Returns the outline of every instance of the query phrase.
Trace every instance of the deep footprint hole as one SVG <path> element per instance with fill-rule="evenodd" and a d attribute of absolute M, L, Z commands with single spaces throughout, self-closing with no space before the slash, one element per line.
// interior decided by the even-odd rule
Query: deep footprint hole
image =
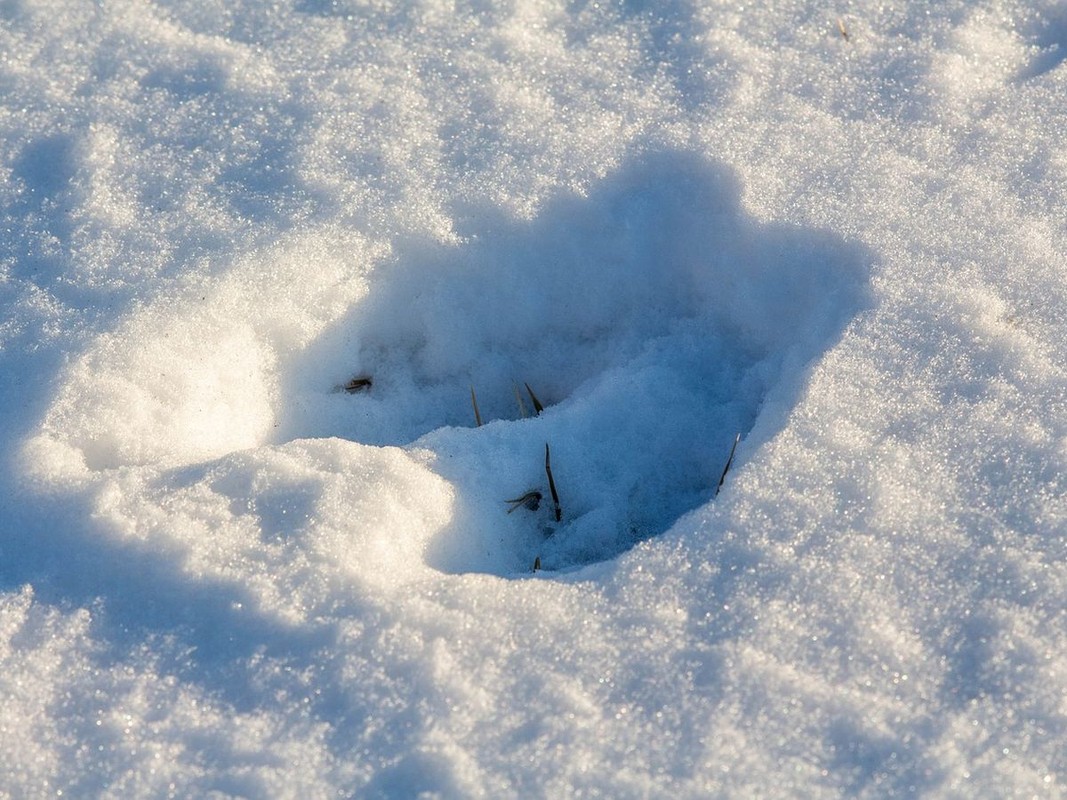
<path fill-rule="evenodd" d="M 844 326 L 866 303 L 871 254 L 824 231 L 762 223 L 743 212 L 738 182 L 729 169 L 674 150 L 637 157 L 583 195 L 558 198 L 531 222 L 478 210 L 458 246 L 406 241 L 372 279 L 372 293 L 311 347 L 287 379 L 288 406 L 280 425 L 283 438 L 338 436 L 369 444 L 405 446 L 419 452 L 457 491 L 451 524 L 435 537 L 425 556 L 441 571 L 526 575 L 537 560 L 543 570 L 565 570 L 612 557 L 670 528 L 679 517 L 712 499 L 736 435 L 749 433 L 770 396 L 779 410 L 797 401 L 808 365 L 837 340 Z M 563 514 L 557 522 L 545 465 L 546 443 Z M 536 417 L 527 384 L 545 408 Z M 483 424 L 476 427 L 472 388 Z M 506 502 L 540 494 L 540 502 Z"/>

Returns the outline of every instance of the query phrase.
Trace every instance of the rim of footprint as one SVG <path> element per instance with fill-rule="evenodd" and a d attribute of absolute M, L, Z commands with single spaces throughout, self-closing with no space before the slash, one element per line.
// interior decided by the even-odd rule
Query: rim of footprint
<path fill-rule="evenodd" d="M 371 291 L 309 351 L 309 357 L 336 363 L 333 383 L 304 390 L 301 417 L 285 421 L 290 437 L 328 433 L 368 444 L 401 446 L 415 452 L 456 490 L 451 520 L 428 544 L 424 558 L 437 570 L 507 575 L 564 570 L 607 559 L 669 529 L 679 517 L 715 498 L 733 456 L 745 460 L 744 440 L 769 399 L 786 410 L 797 401 L 806 371 L 864 306 L 871 255 L 829 232 L 757 222 L 741 206 L 739 184 L 728 168 L 683 152 L 663 151 L 635 158 L 582 196 L 565 196 L 547 204 L 535 220 L 521 221 L 482 211 L 462 234 L 462 245 L 408 242 L 375 274 Z"/>
<path fill-rule="evenodd" d="M 354 586 L 399 587 L 433 573 L 479 572 L 507 576 L 558 574 L 615 556 L 670 529 L 681 516 L 712 501 L 739 433 L 733 477 L 784 422 L 803 391 L 807 371 L 867 304 L 871 253 L 829 232 L 757 221 L 742 208 L 740 185 L 729 168 L 685 152 L 661 151 L 634 157 L 582 194 L 559 196 L 526 221 L 487 206 L 454 214 L 455 244 L 403 236 L 386 246 L 335 231 L 315 231 L 234 262 L 216 280 L 138 310 L 69 365 L 38 431 L 23 449 L 29 478 L 49 487 L 66 487 L 91 523 L 83 546 L 93 549 L 103 536 L 120 546 L 149 547 L 160 568 L 261 593 L 257 602 L 284 615 L 304 613 L 310 600 L 285 588 L 305 564 Z"/>

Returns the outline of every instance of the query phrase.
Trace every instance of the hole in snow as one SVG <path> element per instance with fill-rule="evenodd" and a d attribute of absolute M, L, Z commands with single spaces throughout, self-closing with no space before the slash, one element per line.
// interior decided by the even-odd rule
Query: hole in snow
<path fill-rule="evenodd" d="M 559 570 L 608 558 L 668 529 L 679 516 L 711 499 L 735 435 L 749 432 L 769 395 L 781 406 L 793 403 L 806 364 L 830 346 L 864 301 L 870 255 L 826 232 L 759 223 L 740 208 L 738 183 L 729 170 L 685 153 L 663 152 L 633 160 L 580 197 L 566 197 L 549 204 L 535 221 L 519 221 L 480 209 L 471 212 L 459 246 L 408 241 L 370 278 L 371 292 L 310 347 L 284 378 L 280 438 L 337 436 L 375 445 L 412 445 L 456 490 L 453 520 L 430 541 L 426 557 L 432 566 L 447 572 L 527 573 L 538 557 L 543 570 Z M 551 444 L 552 470 L 563 512 L 557 523 L 545 470 L 545 444 Z M 532 415 L 527 382 L 546 408 L 540 416 L 523 418 L 516 392 Z M 539 491 L 541 504 L 521 504 L 510 513 L 505 501 Z M 335 391 L 356 375 L 372 379 L 358 392 Z M 484 425 L 477 428 L 470 398 L 473 386 Z"/>

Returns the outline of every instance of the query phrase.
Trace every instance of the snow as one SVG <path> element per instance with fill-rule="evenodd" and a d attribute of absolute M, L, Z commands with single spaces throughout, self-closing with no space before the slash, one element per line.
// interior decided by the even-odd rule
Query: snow
<path fill-rule="evenodd" d="M 0 1 L 0 383 L 0 794 L 21 797 L 567 797 L 1061 797 L 1067 772 L 1067 186 L 1067 16 L 1058 2 L 816 3 L 416 2 Z"/>

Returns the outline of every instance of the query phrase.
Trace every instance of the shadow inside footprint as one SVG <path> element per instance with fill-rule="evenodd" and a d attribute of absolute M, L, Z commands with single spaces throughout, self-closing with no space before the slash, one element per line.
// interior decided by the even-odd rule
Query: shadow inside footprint
<path fill-rule="evenodd" d="M 410 446 L 457 490 L 455 518 L 433 541 L 425 557 L 433 567 L 449 572 L 482 571 L 506 575 L 528 572 L 537 557 L 543 569 L 564 569 L 612 557 L 669 528 L 678 517 L 712 498 L 735 436 L 748 434 L 768 397 L 786 411 L 796 400 L 808 364 L 831 345 L 865 302 L 871 254 L 827 232 L 758 222 L 743 211 L 738 182 L 728 168 L 686 153 L 669 151 L 637 157 L 582 196 L 560 197 L 529 222 L 480 209 L 470 215 L 459 246 L 406 241 L 372 278 L 373 292 L 311 347 L 286 377 L 288 403 L 278 428 L 283 438 L 339 436 L 370 444 Z M 562 514 L 557 522 L 544 462 L 549 443 Z M 506 500 L 539 493 L 543 502 L 520 504 L 509 514 Z M 372 380 L 352 393 L 335 390 L 357 375 Z M 546 408 L 534 417 L 531 390 Z M 471 389 L 484 424 L 477 428 Z"/>
<path fill-rule="evenodd" d="M 1021 32 L 1028 41 L 1036 45 L 1037 51 L 1016 77 L 1021 81 L 1034 80 L 1055 70 L 1067 59 L 1067 10 L 1061 6 L 1034 13 L 1023 26 Z"/>

